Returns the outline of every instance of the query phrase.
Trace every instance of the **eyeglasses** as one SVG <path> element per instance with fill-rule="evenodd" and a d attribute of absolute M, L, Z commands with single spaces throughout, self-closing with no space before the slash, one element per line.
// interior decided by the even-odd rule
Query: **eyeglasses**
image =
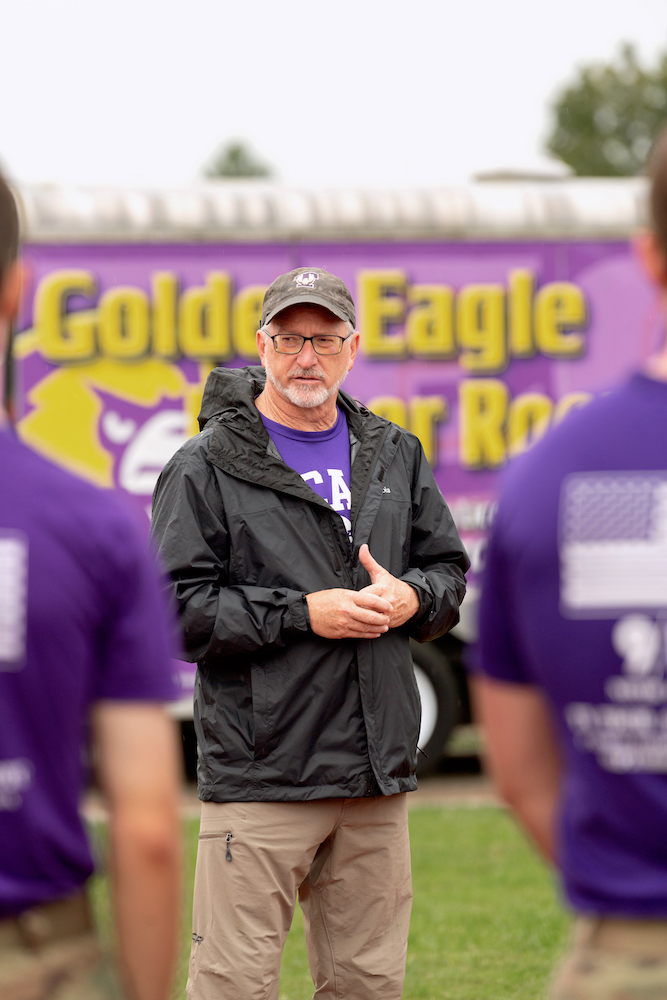
<path fill-rule="evenodd" d="M 310 341 L 316 354 L 321 355 L 336 355 L 341 353 L 344 342 L 352 335 L 353 330 L 347 337 L 324 335 L 317 335 L 310 337 L 287 333 L 274 335 L 264 334 L 272 340 L 275 351 L 282 354 L 295 355 L 301 351 L 306 341 Z"/>

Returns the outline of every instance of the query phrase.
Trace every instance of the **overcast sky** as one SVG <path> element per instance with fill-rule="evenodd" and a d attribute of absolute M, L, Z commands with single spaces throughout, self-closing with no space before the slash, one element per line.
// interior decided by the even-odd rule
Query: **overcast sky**
<path fill-rule="evenodd" d="M 501 167 L 534 168 L 544 164 L 543 143 L 548 130 L 550 101 L 578 64 L 612 57 L 623 40 L 634 41 L 646 61 L 667 49 L 667 0 L 309 0 L 16 0 L 3 4 L 0 67 L 0 160 L 18 182 L 185 186 L 200 177 L 204 164 L 223 142 L 240 136 L 274 167 L 283 183 L 312 186 L 420 186 L 467 178 L 475 172 Z"/>

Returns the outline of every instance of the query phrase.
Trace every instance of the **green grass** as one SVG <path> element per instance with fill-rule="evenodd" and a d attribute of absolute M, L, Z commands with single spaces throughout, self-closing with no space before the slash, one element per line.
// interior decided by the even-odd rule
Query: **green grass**
<path fill-rule="evenodd" d="M 557 901 L 551 874 L 534 854 L 505 812 L 492 807 L 475 809 L 455 808 L 418 808 L 410 813 L 414 895 L 404 1000 L 539 1000 L 551 969 L 564 944 L 568 922 Z M 301 914 L 298 907 L 284 953 L 279 1000 L 310 1000 L 312 989 L 306 955 Z M 183 949 L 173 1000 L 183 1000 L 190 940 L 190 915 L 198 821 L 187 821 L 184 826 L 186 849 Z M 95 879 L 94 898 L 102 931 L 108 935 L 110 927 L 106 882 L 103 875 Z"/>
<path fill-rule="evenodd" d="M 568 922 L 557 901 L 552 875 L 530 848 L 510 818 L 499 809 L 430 809 L 411 812 L 414 899 L 404 997 L 454 1000 L 535 1000 L 542 994 L 551 969 L 564 944 Z"/>

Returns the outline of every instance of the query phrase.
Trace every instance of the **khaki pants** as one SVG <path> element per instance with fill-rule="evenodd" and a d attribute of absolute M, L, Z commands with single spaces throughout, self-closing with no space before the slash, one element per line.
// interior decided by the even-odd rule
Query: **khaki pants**
<path fill-rule="evenodd" d="M 556 975 L 548 1000 L 667 1000 L 667 920 L 637 920 L 596 917 L 579 917 L 575 923 L 573 946 Z"/>
<path fill-rule="evenodd" d="M 192 953 L 186 994 L 189 1000 L 277 1000 L 280 960 L 298 896 L 303 910 L 310 969 L 318 997 L 340 1000 L 400 1000 L 403 984 L 411 903 L 411 884 L 406 793 L 385 797 L 286 802 L 203 803 L 194 892 Z"/>
<path fill-rule="evenodd" d="M 88 905 L 84 895 L 80 894 L 73 898 L 39 906 L 23 913 L 18 918 L 0 921 L 0 1000 L 123 1000 L 121 988 L 112 966 L 104 956 L 93 928 Z"/>

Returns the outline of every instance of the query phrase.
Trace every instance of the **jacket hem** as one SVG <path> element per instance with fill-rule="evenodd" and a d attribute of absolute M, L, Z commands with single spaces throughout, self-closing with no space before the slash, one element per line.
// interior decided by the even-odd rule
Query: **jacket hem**
<path fill-rule="evenodd" d="M 331 798 L 359 798 L 368 797 L 364 778 L 345 788 L 339 785 L 327 785 L 304 787 L 282 786 L 269 786 L 263 787 L 247 783 L 234 787 L 224 787 L 208 783 L 199 787 L 198 794 L 200 800 L 213 802 L 274 801 L 306 801 Z M 389 787 L 379 786 L 380 795 L 387 796 L 417 790 L 417 776 L 391 780 Z"/>

